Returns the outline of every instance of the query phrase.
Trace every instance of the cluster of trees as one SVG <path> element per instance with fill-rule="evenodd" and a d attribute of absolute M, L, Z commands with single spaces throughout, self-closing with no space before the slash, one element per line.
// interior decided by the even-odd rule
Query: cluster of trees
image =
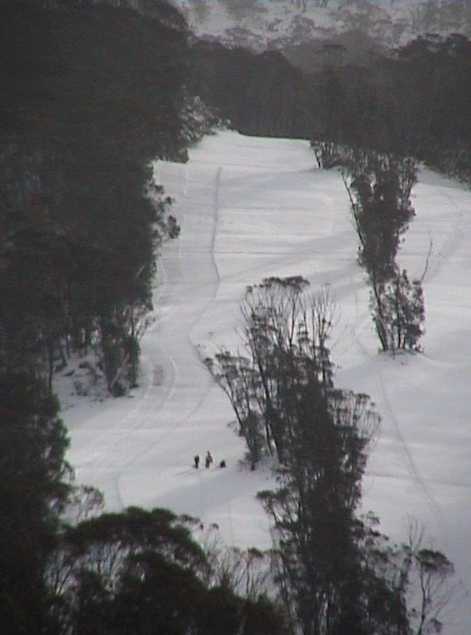
<path fill-rule="evenodd" d="M 376 52 L 362 65 L 344 64 L 342 54 L 311 76 L 314 89 L 312 93 L 313 125 L 311 137 L 318 141 L 331 142 L 351 147 L 367 148 L 403 156 L 411 156 L 453 176 L 470 181 L 471 131 L 467 113 L 470 96 L 467 78 L 470 72 L 471 42 L 464 35 L 454 34 L 444 37 L 432 34 L 419 38 L 388 54 Z"/>
<path fill-rule="evenodd" d="M 416 279 L 410 280 L 406 270 L 399 269 L 396 259 L 401 239 L 415 213 L 411 203 L 411 191 L 417 180 L 417 161 L 411 157 L 400 156 L 392 153 L 343 145 L 327 140 L 312 140 L 311 145 L 319 167 L 326 168 L 340 166 L 343 180 L 349 199 L 356 232 L 359 240 L 358 261 L 366 271 L 371 290 L 370 295 L 373 322 L 382 350 L 394 352 L 402 350 L 420 351 L 420 340 L 424 332 L 425 310 L 421 280 Z"/>
<path fill-rule="evenodd" d="M 267 278 L 261 284 L 248 288 L 242 307 L 244 356 L 224 350 L 206 363 L 229 398 L 235 413 L 239 433 L 246 441 L 250 462 L 254 466 L 264 454 L 276 455 L 277 488 L 259 493 L 259 498 L 272 521 L 274 530 L 273 573 L 280 600 L 288 615 L 292 633 L 307 635 L 369 634 L 400 635 L 440 631 L 438 612 L 441 598 L 429 591 L 439 588 L 453 571 L 452 565 L 442 553 L 424 547 L 416 532 L 407 545 L 393 546 L 377 529 L 377 520 L 372 516 L 361 517 L 358 512 L 368 447 L 380 421 L 368 396 L 335 387 L 328 344 L 335 310 L 327 294 L 308 295 L 306 279 L 295 278 Z"/>
<path fill-rule="evenodd" d="M 366 270 L 371 288 L 370 292 L 373 321 L 383 351 L 395 352 L 400 350 L 419 351 L 425 316 L 423 292 L 420 280 L 409 280 L 406 270 L 400 270 L 396 262 L 400 240 L 414 214 L 410 198 L 412 188 L 416 181 L 416 162 L 410 158 L 403 158 L 388 154 L 382 154 L 372 151 L 354 151 L 352 160 L 343 166 L 343 178 L 349 197 L 359 243 L 359 262 Z"/>
<path fill-rule="evenodd" d="M 152 281 L 156 268 L 155 253 L 160 241 L 178 234 L 178 225 L 170 213 L 170 200 L 152 182 L 151 161 L 157 157 L 184 158 L 193 123 L 184 112 L 189 100 L 185 87 L 187 51 L 187 30 L 179 13 L 162 2 L 153 2 L 153 8 L 166 7 L 162 19 L 147 17 L 124 7 L 117 9 L 106 3 L 58 2 L 45 9 L 38 3 L 9 2 L 2 3 L 0 25 L 0 71 L 4 85 L 0 122 L 0 288 L 3 302 L 0 311 L 0 367 L 5 373 L 18 368 L 42 373 L 51 385 L 54 368 L 66 364 L 70 355 L 94 352 L 109 391 L 117 396 L 137 381 L 139 339 L 152 303 Z"/>
<path fill-rule="evenodd" d="M 471 95 L 468 79 L 471 69 L 471 41 L 463 35 L 453 34 L 445 38 L 434 34 L 415 40 L 397 52 L 395 67 L 395 78 L 398 94 L 408 95 L 398 116 L 403 116 L 410 138 L 411 147 L 409 152 L 433 167 L 450 175 L 471 183 L 471 125 L 468 114 L 468 106 Z"/>
<path fill-rule="evenodd" d="M 417 180 L 417 161 L 411 157 L 402 157 L 389 152 L 383 152 L 372 149 L 354 148 L 325 140 L 312 140 L 311 146 L 320 168 L 341 167 L 342 177 L 350 202 L 355 227 L 359 242 L 358 261 L 366 271 L 371 290 L 370 294 L 373 322 L 383 351 L 420 351 L 420 340 L 424 332 L 425 310 L 421 279 L 410 280 L 406 270 L 401 270 L 395 262 L 401 239 L 415 213 L 411 203 L 411 191 Z"/>

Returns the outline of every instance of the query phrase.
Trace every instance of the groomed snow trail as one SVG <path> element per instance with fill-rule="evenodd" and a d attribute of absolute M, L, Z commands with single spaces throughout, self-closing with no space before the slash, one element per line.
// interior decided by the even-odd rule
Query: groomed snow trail
<path fill-rule="evenodd" d="M 383 418 L 380 434 L 371 456 L 364 489 L 365 507 L 379 513 L 384 531 L 397 540 L 406 536 L 408 517 L 423 521 L 437 548 L 443 548 L 456 564 L 460 591 L 447 620 L 446 635 L 471 634 L 471 602 L 464 596 L 471 585 L 471 424 L 469 414 L 469 376 L 471 368 L 471 295 L 468 288 L 471 277 L 471 193 L 430 172 L 424 172 L 414 194 L 416 214 L 400 254 L 400 264 L 413 276 L 421 276 L 431 239 L 432 249 L 424 284 L 427 309 L 425 355 L 390 358 L 377 354 L 378 345 L 370 324 L 365 276 L 356 263 L 357 241 L 349 214 L 348 201 L 338 173 L 316 170 L 307 141 L 247 138 L 231 131 L 205 138 L 191 153 L 188 165 L 160 162 L 155 165 L 156 179 L 175 200 L 174 211 L 181 226 L 181 236 L 163 246 L 155 292 L 156 321 L 143 340 L 143 374 L 140 387 L 131 397 L 96 405 L 83 403 L 65 412 L 72 442 L 69 457 L 79 481 L 96 485 L 105 492 L 108 510 L 134 505 L 161 506 L 197 516 L 207 525 L 216 523 L 226 541 L 237 546 L 269 546 L 268 523 L 254 495 L 272 483 L 269 472 L 252 473 L 240 466 L 245 447 L 228 425 L 234 418 L 224 394 L 213 382 L 202 361 L 223 345 L 237 347 L 238 307 L 246 286 L 269 276 L 304 275 L 315 289 L 327 284 L 339 309 L 331 348 L 339 385 L 370 394 Z M 202 459 L 209 448 L 218 462 L 224 457 L 229 467 L 196 470 L 191 466 L 196 452 Z"/>

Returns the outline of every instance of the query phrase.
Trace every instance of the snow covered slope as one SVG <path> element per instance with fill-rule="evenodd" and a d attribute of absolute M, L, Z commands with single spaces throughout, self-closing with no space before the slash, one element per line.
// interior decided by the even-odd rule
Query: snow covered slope
<path fill-rule="evenodd" d="M 217 523 L 228 544 L 269 546 L 268 523 L 254 496 L 258 490 L 266 488 L 271 478 L 268 469 L 251 472 L 239 465 L 245 447 L 228 425 L 234 418 L 225 396 L 213 382 L 200 360 L 223 344 L 237 346 L 238 304 L 246 286 L 271 275 L 304 275 L 315 289 L 327 283 L 339 307 L 332 345 L 332 356 L 338 367 L 336 383 L 371 395 L 382 417 L 382 427 L 370 460 L 364 489 L 365 507 L 380 514 L 384 530 L 398 540 L 405 535 L 409 516 L 423 521 L 436 544 L 456 563 L 458 585 L 453 608 L 447 616 L 446 635 L 470 635 L 471 543 L 471 422 L 469 400 L 469 381 L 471 370 L 471 251 L 471 192 L 426 170 L 415 190 L 416 215 L 401 250 L 400 263 L 413 275 L 422 275 L 431 240 L 432 248 L 424 283 L 427 311 L 425 354 L 392 358 L 379 355 L 368 312 L 368 295 L 363 274 L 356 263 L 356 240 L 341 179 L 335 171 L 316 170 L 307 141 L 249 138 L 230 131 L 205 138 L 191 153 L 187 165 L 159 162 L 155 167 L 156 178 L 176 200 L 175 210 L 182 227 L 180 238 L 164 246 L 156 294 L 157 320 L 143 340 L 144 370 L 141 386 L 131 397 L 98 404 L 85 401 L 63 413 L 73 440 L 68 458 L 77 471 L 78 480 L 104 489 L 108 510 L 130 505 L 164 506 L 200 517 L 205 524 Z M 204 454 L 209 448 L 217 461 L 226 459 L 228 468 L 192 469 L 193 454 Z"/>
<path fill-rule="evenodd" d="M 375 40 L 387 46 L 396 46 L 423 34 L 433 32 L 445 33 L 459 32 L 471 35 L 471 4 L 468 0 L 228 0 L 172 0 L 185 14 L 191 27 L 197 35 L 207 39 L 217 39 L 230 46 L 244 46 L 259 50 L 266 48 L 279 48 L 306 43 L 315 39 L 329 39 L 346 31 L 361 30 Z"/>

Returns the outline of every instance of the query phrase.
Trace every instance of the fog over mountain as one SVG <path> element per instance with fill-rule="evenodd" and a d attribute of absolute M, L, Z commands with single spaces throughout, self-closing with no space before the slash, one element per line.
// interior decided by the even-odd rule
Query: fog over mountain
<path fill-rule="evenodd" d="M 329 40 L 341 34 L 352 32 L 367 34 L 370 39 L 389 47 L 397 46 L 426 33 L 435 33 L 447 34 L 456 32 L 471 36 L 471 0 L 172 0 L 174 4 L 182 10 L 196 34 L 206 39 L 216 39 L 230 46 L 244 46 L 258 51 L 270 48 L 283 48 L 306 43 L 315 40 Z"/>

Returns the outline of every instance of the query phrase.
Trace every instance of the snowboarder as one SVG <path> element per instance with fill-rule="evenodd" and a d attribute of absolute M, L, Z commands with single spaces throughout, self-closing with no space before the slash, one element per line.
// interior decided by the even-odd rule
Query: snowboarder
<path fill-rule="evenodd" d="M 205 462 L 205 466 L 207 469 L 210 468 L 210 467 L 213 462 L 213 458 L 209 450 L 208 450 L 206 454 Z"/>
<path fill-rule="evenodd" d="M 199 455 L 195 455 L 194 458 L 194 466 L 197 470 L 199 467 L 199 463 L 200 459 Z"/>
<path fill-rule="evenodd" d="M 226 466 L 226 462 L 224 459 L 220 461 L 219 466 L 221 468 L 225 468 Z"/>

